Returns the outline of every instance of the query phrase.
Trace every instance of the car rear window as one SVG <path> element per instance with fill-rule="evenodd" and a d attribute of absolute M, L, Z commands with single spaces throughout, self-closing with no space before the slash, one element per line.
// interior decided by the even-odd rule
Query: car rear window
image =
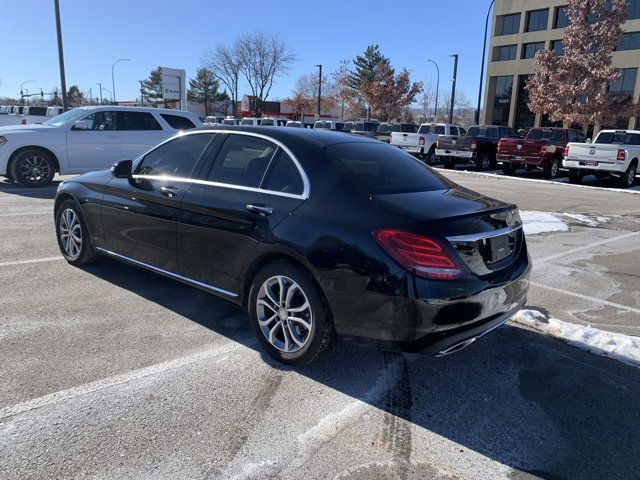
<path fill-rule="evenodd" d="M 418 132 L 416 133 L 422 134 L 426 134 L 430 133 L 431 127 L 432 126 L 426 125 L 422 125 L 418 130 Z"/>
<path fill-rule="evenodd" d="M 189 119 L 185 117 L 177 115 L 165 114 L 161 114 L 161 117 L 173 128 L 177 130 L 186 130 L 190 129 L 195 128 L 195 124 Z"/>
<path fill-rule="evenodd" d="M 416 133 L 417 129 L 417 126 L 413 124 L 402 124 L 400 130 L 401 132 L 408 133 Z"/>
<path fill-rule="evenodd" d="M 29 107 L 29 111 L 28 113 L 29 115 L 38 116 L 46 116 L 47 108 L 48 107 Z"/>
<path fill-rule="evenodd" d="M 560 142 L 564 140 L 564 135 L 563 131 L 557 130 L 551 130 L 533 129 L 528 133 L 527 138 L 533 140 L 545 140 L 556 141 Z"/>
<path fill-rule="evenodd" d="M 636 133 L 618 132 L 601 132 L 598 136 L 595 142 L 597 144 L 612 144 L 635 145 L 640 145 L 640 134 Z"/>
<path fill-rule="evenodd" d="M 379 194 L 442 190 L 449 187 L 445 180 L 421 162 L 399 149 L 380 142 L 380 144 L 368 143 L 344 143 L 330 146 L 326 148 L 326 155 L 329 160 L 341 174 L 345 176 L 356 188 L 364 190 L 366 194 Z"/>

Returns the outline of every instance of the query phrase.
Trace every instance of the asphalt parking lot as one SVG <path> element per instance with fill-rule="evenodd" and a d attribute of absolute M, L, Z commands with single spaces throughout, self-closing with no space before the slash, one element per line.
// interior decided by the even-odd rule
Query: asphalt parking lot
<path fill-rule="evenodd" d="M 58 254 L 51 213 L 56 184 L 38 191 L 0 183 L 0 284 L 0 478 L 286 478 L 529 479 L 636 479 L 640 465 L 640 370 L 509 324 L 455 355 L 441 358 L 383 353 L 339 342 L 321 362 L 295 371 L 262 355 L 242 311 L 203 292 L 110 260 L 80 269 L 67 265 Z M 585 188 L 458 172 L 444 172 L 459 183 L 492 196 L 517 203 L 523 211 L 551 214 L 567 227 L 527 237 L 534 263 L 529 305 L 562 320 L 640 336 L 640 195 L 607 189 Z"/>

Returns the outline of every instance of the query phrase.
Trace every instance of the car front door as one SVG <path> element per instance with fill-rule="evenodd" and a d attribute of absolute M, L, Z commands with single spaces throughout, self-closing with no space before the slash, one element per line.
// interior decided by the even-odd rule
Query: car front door
<path fill-rule="evenodd" d="M 176 133 L 173 129 L 169 130 L 163 129 L 159 122 L 152 113 L 148 112 L 134 111 L 119 111 L 119 124 L 122 131 L 122 158 L 133 159 Z"/>
<path fill-rule="evenodd" d="M 239 276 L 245 261 L 258 243 L 271 241 L 273 229 L 303 202 L 308 194 L 308 182 L 297 162 L 285 146 L 267 138 L 235 132 L 223 134 L 224 140 L 202 171 L 201 180 L 192 184 L 183 198 L 182 215 L 178 228 L 178 247 L 180 268 L 183 275 L 208 285 L 230 296 L 240 295 Z"/>
<path fill-rule="evenodd" d="M 81 119 L 84 123 L 82 128 L 76 127 L 75 122 L 67 131 L 68 173 L 80 173 L 107 168 L 122 158 L 122 133 L 118 126 L 118 111 L 97 111 Z"/>
<path fill-rule="evenodd" d="M 177 248 L 176 223 L 180 215 L 181 201 L 200 165 L 201 160 L 216 134 L 203 132 L 176 138 L 159 146 L 137 161 L 131 178 L 114 178 L 107 185 L 103 199 L 102 218 L 106 244 L 109 251 L 126 259 L 141 263 L 172 273 L 177 271 Z"/>

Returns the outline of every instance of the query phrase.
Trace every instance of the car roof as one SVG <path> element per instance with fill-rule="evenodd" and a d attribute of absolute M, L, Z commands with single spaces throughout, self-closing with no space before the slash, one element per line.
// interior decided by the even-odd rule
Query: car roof
<path fill-rule="evenodd" d="M 221 125 L 214 127 L 201 127 L 196 129 L 190 130 L 190 132 L 203 131 L 216 131 L 245 132 L 264 135 L 280 141 L 286 144 L 287 142 L 306 141 L 320 147 L 343 143 L 366 143 L 381 144 L 376 140 L 370 139 L 365 137 L 353 136 L 346 133 L 323 130 L 307 129 L 287 129 L 271 127 L 239 126 Z"/>

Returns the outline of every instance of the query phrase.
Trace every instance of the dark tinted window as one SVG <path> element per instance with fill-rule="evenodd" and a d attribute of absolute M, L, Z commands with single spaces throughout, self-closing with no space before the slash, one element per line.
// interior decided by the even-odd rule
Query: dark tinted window
<path fill-rule="evenodd" d="M 48 107 L 29 107 L 28 115 L 41 116 L 46 116 L 47 108 Z"/>
<path fill-rule="evenodd" d="M 473 126 L 475 127 L 470 127 L 468 131 L 467 132 L 466 136 L 473 137 L 478 136 L 480 130 L 479 127 L 477 127 Z"/>
<path fill-rule="evenodd" d="M 417 125 L 413 124 L 401 124 L 401 126 L 400 131 L 406 133 L 416 133 L 417 131 Z"/>
<path fill-rule="evenodd" d="M 335 125 L 335 130 L 340 131 L 344 130 L 343 129 L 345 124 L 341 122 L 336 122 Z"/>
<path fill-rule="evenodd" d="M 535 129 L 531 129 L 527 135 L 526 139 L 539 140 L 548 140 L 556 142 L 560 142 L 564 140 L 564 135 L 563 131 L 559 130 L 551 130 Z"/>
<path fill-rule="evenodd" d="M 131 131 L 161 130 L 162 128 L 152 114 L 147 112 L 121 112 L 121 129 Z"/>
<path fill-rule="evenodd" d="M 494 48 L 493 61 L 507 61 L 516 59 L 517 45 L 508 45 L 506 46 L 499 46 Z"/>
<path fill-rule="evenodd" d="M 185 117 L 177 115 L 165 114 L 161 114 L 162 118 L 174 129 L 179 130 L 186 130 L 191 129 L 196 127 L 191 120 Z"/>
<path fill-rule="evenodd" d="M 276 158 L 272 164 L 262 185 L 263 189 L 292 194 L 303 194 L 303 182 L 299 172 L 293 161 L 287 153 L 280 149 Z"/>
<path fill-rule="evenodd" d="M 628 93 L 633 94 L 635 87 L 637 76 L 638 68 L 629 68 L 625 69 L 620 69 L 620 78 L 609 86 L 609 91 L 613 93 Z"/>
<path fill-rule="evenodd" d="M 627 5 L 628 3 L 627 14 L 627 20 L 638 19 L 640 18 L 640 0 L 628 0 Z"/>
<path fill-rule="evenodd" d="M 370 123 L 367 122 L 363 123 L 359 123 L 355 124 L 354 130 L 360 132 L 364 131 L 365 132 L 374 132 L 377 130 L 378 124 L 376 123 Z"/>
<path fill-rule="evenodd" d="M 564 28 L 568 26 L 569 22 L 567 15 L 567 6 L 556 7 L 555 13 L 554 22 L 553 28 Z"/>
<path fill-rule="evenodd" d="M 343 129 L 342 130 L 346 132 L 350 132 L 354 127 L 354 124 L 349 122 L 348 122 L 343 125 Z"/>
<path fill-rule="evenodd" d="M 229 134 L 218 154 L 208 177 L 210 181 L 250 187 L 258 187 L 276 150 L 276 145 L 264 139 L 247 135 Z"/>
<path fill-rule="evenodd" d="M 189 177 L 196 163 L 213 137 L 212 133 L 201 133 L 203 134 L 186 135 L 176 138 L 160 146 L 147 154 L 142 160 L 137 169 L 137 173 L 141 175 L 156 175 L 180 177 Z"/>
<path fill-rule="evenodd" d="M 536 52 L 545 48 L 545 42 L 536 42 L 534 43 L 527 43 L 523 45 L 522 54 L 522 59 L 531 59 L 535 57 Z"/>
<path fill-rule="evenodd" d="M 520 28 L 521 14 L 517 13 L 518 14 L 506 15 L 498 17 L 497 21 L 496 30 L 496 35 L 507 35 L 512 34 L 519 33 Z"/>
<path fill-rule="evenodd" d="M 417 191 L 431 191 L 444 189 L 449 187 L 442 178 L 435 174 L 427 167 L 408 154 L 396 148 L 382 143 L 378 144 L 364 144 L 344 143 L 327 147 L 326 153 L 329 160 L 354 186 L 363 190 L 368 194 L 399 193 Z"/>
<path fill-rule="evenodd" d="M 640 32 L 634 32 L 630 33 L 626 33 L 622 35 L 616 47 L 616 51 L 635 50 L 640 49 Z"/>
<path fill-rule="evenodd" d="M 601 132 L 598 136 L 595 142 L 597 144 L 613 144 L 636 145 L 640 145 L 640 134 L 623 132 Z"/>
<path fill-rule="evenodd" d="M 485 136 L 487 137 L 494 138 L 498 138 L 498 129 L 495 127 L 490 127 L 486 129 Z"/>
<path fill-rule="evenodd" d="M 430 133 L 431 129 L 431 126 L 429 125 L 421 125 L 419 128 L 417 133 L 423 134 L 427 134 Z"/>
<path fill-rule="evenodd" d="M 555 40 L 551 41 L 551 50 L 554 51 L 557 56 L 561 56 L 564 55 L 564 48 L 563 41 L 561 40 Z"/>
<path fill-rule="evenodd" d="M 543 10 L 539 10 L 531 11 L 527 13 L 527 22 L 525 32 L 531 32 L 545 30 L 547 29 L 548 21 L 548 16 L 549 12 L 548 8 Z"/>
<path fill-rule="evenodd" d="M 431 128 L 431 133 L 438 135 L 444 135 L 445 133 L 445 126 L 443 125 L 439 125 L 435 126 L 435 129 Z"/>
<path fill-rule="evenodd" d="M 111 131 L 118 130 L 117 117 L 118 117 L 117 112 L 105 111 L 97 112 L 86 117 L 83 120 L 87 122 L 89 130 L 100 131 Z"/>

